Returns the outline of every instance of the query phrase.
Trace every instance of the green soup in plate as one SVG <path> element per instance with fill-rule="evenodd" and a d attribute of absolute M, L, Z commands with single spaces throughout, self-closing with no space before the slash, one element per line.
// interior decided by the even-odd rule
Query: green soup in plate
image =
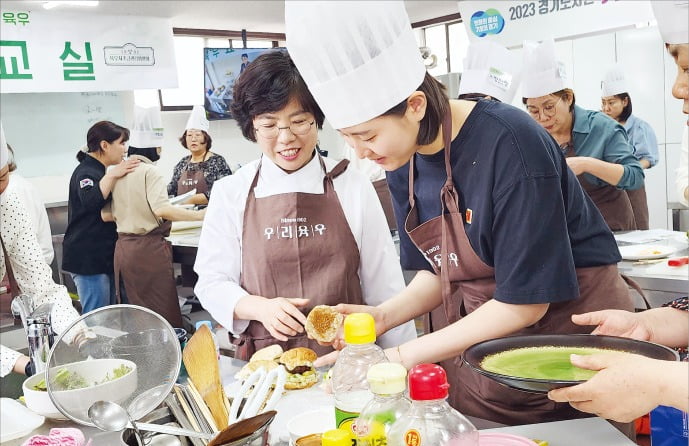
<path fill-rule="evenodd" d="M 481 363 L 481 368 L 492 373 L 521 378 L 563 381 L 585 381 L 595 375 L 596 371 L 583 369 L 573 366 L 570 361 L 570 354 L 587 355 L 599 353 L 609 353 L 615 351 L 599 348 L 552 346 L 518 348 L 486 356 Z"/>

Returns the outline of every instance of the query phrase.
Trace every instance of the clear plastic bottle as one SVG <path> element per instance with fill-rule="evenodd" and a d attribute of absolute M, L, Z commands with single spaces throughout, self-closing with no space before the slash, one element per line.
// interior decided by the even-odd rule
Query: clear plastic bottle
<path fill-rule="evenodd" d="M 324 432 L 321 438 L 321 446 L 352 446 L 352 438 L 349 432 L 341 429 L 335 429 Z"/>
<path fill-rule="evenodd" d="M 355 424 L 354 429 L 358 446 L 378 446 L 387 444 L 387 434 L 392 424 L 399 418 L 408 412 L 411 406 L 411 401 L 405 397 L 407 370 L 400 363 L 381 363 L 371 366 L 367 375 L 368 386 L 374 395 L 373 399 L 363 408 Z"/>
<path fill-rule="evenodd" d="M 373 395 L 369 389 L 366 377 L 369 368 L 373 365 L 387 360 L 382 349 L 375 344 L 376 337 L 373 317 L 366 313 L 353 313 L 346 317 L 344 323 L 344 337 L 346 345 L 340 353 L 332 371 L 332 386 L 334 395 L 336 427 L 348 430 L 353 434 L 352 425 L 365 405 L 372 399 Z"/>
<path fill-rule="evenodd" d="M 401 417 L 391 426 L 388 436 L 388 446 L 396 446 L 432 445 L 437 446 L 479 446 L 479 434 L 475 427 L 462 415 L 448 404 L 446 400 L 449 387 L 444 369 L 436 364 L 420 364 L 410 370 L 408 379 L 409 383 L 409 394 L 412 401 L 411 407 L 407 414 Z"/>
<path fill-rule="evenodd" d="M 195 329 L 198 330 L 202 325 L 206 325 L 208 327 L 211 334 L 212 340 L 213 338 L 217 358 L 220 359 L 220 353 L 218 340 L 216 335 L 214 331 L 213 330 L 212 322 L 208 320 L 198 320 L 195 325 Z"/>

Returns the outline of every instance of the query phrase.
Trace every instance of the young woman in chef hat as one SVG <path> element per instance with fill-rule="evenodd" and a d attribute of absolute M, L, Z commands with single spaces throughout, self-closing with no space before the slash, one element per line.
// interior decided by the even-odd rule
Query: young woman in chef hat
<path fill-rule="evenodd" d="M 633 230 L 637 228 L 630 201 L 624 190 L 641 188 L 644 184 L 644 175 L 642 167 L 634 156 L 632 147 L 622 126 L 606 118 L 602 112 L 586 110 L 576 105 L 574 92 L 571 88 L 564 65 L 557 60 L 554 41 L 548 38 L 541 43 L 528 41 L 524 43 L 524 75 L 522 85 L 523 102 L 530 116 L 552 135 L 567 158 L 567 165 L 577 176 L 582 186 L 598 208 L 612 231 Z"/>
<path fill-rule="evenodd" d="M 635 156 L 643 169 L 649 169 L 657 164 L 659 157 L 658 145 L 655 133 L 649 123 L 632 114 L 632 103 L 623 68 L 617 65 L 607 72 L 601 86 L 601 111 L 618 122 L 625 128 Z M 626 190 L 633 212 L 637 229 L 642 230 L 649 230 L 649 218 L 645 185 L 640 188 Z"/>
<path fill-rule="evenodd" d="M 460 356 L 467 347 L 481 341 L 514 334 L 541 333 L 582 333 L 590 331 L 569 321 L 572 313 L 608 308 L 633 309 L 628 290 L 615 265 L 620 259 L 612 233 L 581 187 L 552 138 L 526 114 L 512 106 L 493 101 L 449 100 L 442 85 L 426 72 L 402 2 L 339 2 L 286 1 L 287 48 L 326 117 L 361 157 L 372 159 L 387 171 L 400 233 L 402 267 L 420 271 L 403 292 L 376 307 L 340 305 L 341 312 L 368 311 L 374 315 L 378 330 L 382 332 L 431 311 L 432 333 L 387 351 L 389 358 L 410 367 L 420 363 L 442 362 L 451 380 L 451 404 L 465 414 L 514 425 L 582 416 L 566 404 L 556 404 L 544 397 L 508 389 L 461 366 Z"/>

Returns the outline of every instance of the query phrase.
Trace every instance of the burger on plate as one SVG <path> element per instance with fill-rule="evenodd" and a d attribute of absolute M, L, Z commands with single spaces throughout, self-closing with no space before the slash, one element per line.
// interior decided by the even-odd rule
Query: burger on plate
<path fill-rule="evenodd" d="M 304 389 L 312 386 L 318 382 L 318 374 L 313 365 L 313 361 L 317 359 L 317 354 L 311 349 L 304 347 L 298 347 L 285 352 L 280 356 L 279 363 L 285 366 L 287 373 L 287 378 L 284 389 L 289 390 Z"/>

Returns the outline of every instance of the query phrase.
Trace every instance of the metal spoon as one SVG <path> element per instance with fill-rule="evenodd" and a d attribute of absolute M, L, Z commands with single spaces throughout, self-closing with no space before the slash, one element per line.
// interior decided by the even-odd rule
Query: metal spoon
<path fill-rule="evenodd" d="M 88 410 L 88 415 L 91 421 L 100 429 L 106 431 L 121 431 L 128 427 L 136 428 L 143 430 L 174 435 L 181 435 L 189 437 L 203 438 L 209 440 L 214 438 L 216 434 L 203 433 L 191 430 L 162 425 L 146 423 L 134 423 L 130 421 L 127 411 L 118 404 L 110 401 L 97 401 L 90 406 Z"/>

